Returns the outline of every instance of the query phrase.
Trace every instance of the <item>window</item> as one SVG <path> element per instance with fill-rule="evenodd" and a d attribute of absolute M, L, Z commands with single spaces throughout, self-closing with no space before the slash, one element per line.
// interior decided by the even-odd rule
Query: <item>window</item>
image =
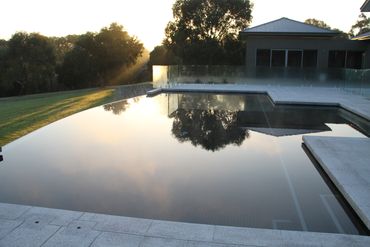
<path fill-rule="evenodd" d="M 256 60 L 256 66 L 266 67 L 270 67 L 270 52 L 272 52 L 268 49 L 257 49 Z"/>
<path fill-rule="evenodd" d="M 362 60 L 363 52 L 353 51 L 347 51 L 346 68 L 357 69 L 361 69 L 362 67 Z"/>
<path fill-rule="evenodd" d="M 329 51 L 329 56 L 328 67 L 331 68 L 345 68 L 346 52 L 347 51 Z"/>
<path fill-rule="evenodd" d="M 301 68 L 302 64 L 302 51 L 298 50 L 289 50 L 288 53 L 288 58 L 287 65 L 288 67 Z"/>
<path fill-rule="evenodd" d="M 306 68 L 316 68 L 317 66 L 317 50 L 304 50 L 303 53 L 303 67 Z"/>
<path fill-rule="evenodd" d="M 263 49 L 257 49 L 256 54 L 256 67 L 278 67 L 301 68 L 317 68 L 318 50 L 293 50 L 283 49 L 279 50 Z"/>
<path fill-rule="evenodd" d="M 272 50 L 271 61 L 271 66 L 274 67 L 285 67 L 286 53 L 286 51 L 284 50 Z"/>

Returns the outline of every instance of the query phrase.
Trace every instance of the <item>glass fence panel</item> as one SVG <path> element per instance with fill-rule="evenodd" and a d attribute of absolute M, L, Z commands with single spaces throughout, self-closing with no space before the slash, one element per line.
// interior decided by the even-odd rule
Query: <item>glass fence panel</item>
<path fill-rule="evenodd" d="M 203 65 L 199 66 L 195 65 L 174 65 L 170 66 L 153 66 L 153 81 L 154 87 L 169 87 L 173 85 L 193 83 L 198 84 L 221 84 L 219 83 L 229 84 L 269 85 L 286 86 L 332 87 L 338 88 L 370 97 L 370 70 L 338 69 L 290 68 L 258 68 L 249 69 L 244 66 L 224 66 L 220 65 L 210 66 Z"/>

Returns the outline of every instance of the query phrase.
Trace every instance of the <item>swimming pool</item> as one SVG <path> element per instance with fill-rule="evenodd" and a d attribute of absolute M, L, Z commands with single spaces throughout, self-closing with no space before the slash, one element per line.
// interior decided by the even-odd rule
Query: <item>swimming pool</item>
<path fill-rule="evenodd" d="M 151 99 L 143 96 L 117 102 L 78 113 L 34 132 L 4 147 L 3 151 L 4 161 L 0 163 L 0 201 L 5 202 L 146 218 L 221 225 L 277 229 L 348 233 L 352 234 L 365 233 L 361 223 L 340 196 L 302 145 L 302 135 L 316 135 L 364 137 L 369 129 L 367 122 L 339 108 L 332 107 L 274 106 L 266 95 L 207 94 L 161 94 Z"/>

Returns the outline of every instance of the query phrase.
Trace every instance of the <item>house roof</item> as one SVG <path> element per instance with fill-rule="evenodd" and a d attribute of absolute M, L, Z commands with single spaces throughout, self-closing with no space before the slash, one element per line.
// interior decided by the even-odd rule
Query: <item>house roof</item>
<path fill-rule="evenodd" d="M 351 39 L 353 40 L 370 40 L 370 32 L 367 32 L 356 36 Z"/>
<path fill-rule="evenodd" d="M 337 31 L 321 28 L 308 24 L 293 20 L 284 17 L 261 25 L 245 29 L 240 33 L 247 36 L 266 35 L 271 35 L 276 36 L 274 35 L 293 36 L 334 36 L 339 35 Z"/>
<path fill-rule="evenodd" d="M 370 0 L 366 0 L 362 6 L 361 9 L 362 12 L 370 12 Z"/>

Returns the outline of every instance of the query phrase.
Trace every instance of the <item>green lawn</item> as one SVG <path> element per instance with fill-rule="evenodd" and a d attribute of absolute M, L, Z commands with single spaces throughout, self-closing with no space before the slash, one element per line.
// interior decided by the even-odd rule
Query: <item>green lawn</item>
<path fill-rule="evenodd" d="M 83 110 L 103 104 L 113 100 L 115 89 L 90 89 L 88 90 L 81 90 L 51 93 L 1 99 L 0 100 L 0 146 L 3 146 L 8 143 L 35 130 L 55 121 Z"/>

